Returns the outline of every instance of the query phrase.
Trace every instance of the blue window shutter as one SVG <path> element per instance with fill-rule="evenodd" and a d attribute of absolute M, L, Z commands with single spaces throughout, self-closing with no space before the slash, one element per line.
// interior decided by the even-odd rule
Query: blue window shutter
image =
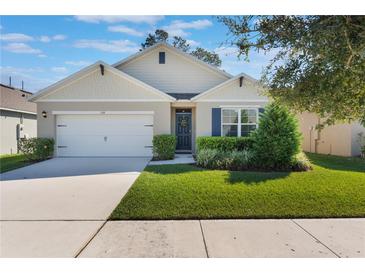
<path fill-rule="evenodd" d="M 264 113 L 265 109 L 263 108 L 259 108 L 259 116 L 260 118 L 263 113 Z"/>
<path fill-rule="evenodd" d="M 221 109 L 219 108 L 212 108 L 212 136 L 221 136 Z"/>

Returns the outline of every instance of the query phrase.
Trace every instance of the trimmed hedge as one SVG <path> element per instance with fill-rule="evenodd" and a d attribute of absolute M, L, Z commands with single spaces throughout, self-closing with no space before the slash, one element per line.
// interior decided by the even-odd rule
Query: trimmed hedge
<path fill-rule="evenodd" d="M 157 160 L 167 160 L 174 159 L 176 144 L 176 136 L 172 135 L 164 134 L 162 135 L 155 135 L 153 138 L 153 150 L 154 158 Z"/>
<path fill-rule="evenodd" d="M 54 140 L 50 138 L 31 138 L 29 139 L 21 139 L 19 143 L 19 149 L 24 155 L 28 160 L 35 161 L 39 161 L 47 159 L 52 157 L 54 152 Z"/>
<path fill-rule="evenodd" d="M 234 151 L 223 151 L 211 149 L 202 149 L 197 153 L 196 157 L 196 161 L 198 166 L 210 169 L 237 170 L 235 171 L 242 170 L 247 170 L 252 166 L 253 154 L 250 150 Z"/>
<path fill-rule="evenodd" d="M 252 138 L 248 137 L 222 137 L 202 136 L 197 138 L 197 151 L 204 149 L 216 150 L 223 151 L 241 151 L 252 148 L 253 142 Z"/>
<path fill-rule="evenodd" d="M 197 152 L 196 158 L 196 162 L 198 166 L 209 169 L 216 169 L 236 171 L 254 170 L 267 171 L 307 171 L 312 169 L 310 162 L 304 153 L 299 153 L 293 157 L 292 161 L 288 165 L 282 166 L 278 166 L 274 168 L 268 168 L 259 164 L 255 159 L 254 153 L 252 150 L 234 151 L 222 151 L 211 149 L 203 149 Z"/>

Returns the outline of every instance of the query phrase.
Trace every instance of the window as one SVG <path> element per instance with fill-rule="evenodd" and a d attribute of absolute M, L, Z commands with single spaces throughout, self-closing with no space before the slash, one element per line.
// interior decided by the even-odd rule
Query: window
<path fill-rule="evenodd" d="M 223 109 L 222 112 L 222 132 L 223 136 L 237 136 L 238 132 L 238 119 L 239 119 L 238 115 L 239 113 L 237 109 Z"/>
<path fill-rule="evenodd" d="M 222 111 L 222 125 L 221 136 L 232 136 L 236 137 L 241 136 L 248 136 L 250 132 L 255 130 L 257 128 L 258 118 L 258 109 L 250 108 L 223 108 Z"/>
<path fill-rule="evenodd" d="M 159 64 L 165 64 L 165 52 L 159 52 Z"/>

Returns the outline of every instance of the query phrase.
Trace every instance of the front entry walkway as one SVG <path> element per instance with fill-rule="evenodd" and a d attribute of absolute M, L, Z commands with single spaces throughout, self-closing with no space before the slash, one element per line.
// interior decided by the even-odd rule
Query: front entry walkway
<path fill-rule="evenodd" d="M 155 161 L 150 161 L 148 165 L 160 165 L 177 164 L 193 164 L 195 163 L 195 159 L 193 158 L 192 154 L 175 154 L 175 158 L 173 160 Z"/>

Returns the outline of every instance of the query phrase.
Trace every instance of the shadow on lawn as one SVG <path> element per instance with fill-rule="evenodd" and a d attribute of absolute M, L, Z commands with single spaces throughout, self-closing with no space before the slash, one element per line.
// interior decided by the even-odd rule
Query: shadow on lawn
<path fill-rule="evenodd" d="M 253 184 L 264 183 L 268 181 L 283 178 L 289 176 L 291 172 L 275 172 L 253 171 L 226 171 L 227 175 L 225 181 L 230 184 L 235 184 L 239 183 L 248 184 Z M 211 170 L 198 167 L 196 165 L 184 164 L 178 164 L 176 165 L 168 165 L 150 166 L 145 169 L 145 171 L 150 172 L 157 174 L 166 175 L 174 174 L 176 175 L 184 173 L 209 173 L 215 170 Z M 214 176 L 214 174 L 211 175 Z"/>
<path fill-rule="evenodd" d="M 365 172 L 365 160 L 360 158 L 352 157 L 343 157 L 339 156 L 325 155 L 310 153 L 306 153 L 311 163 L 315 165 L 319 166 L 323 168 L 334 170 L 346 171 Z"/>
<path fill-rule="evenodd" d="M 265 172 L 259 171 L 255 172 L 249 171 L 229 171 L 229 175 L 227 179 L 227 182 L 233 184 L 241 183 L 248 184 L 254 184 L 265 183 L 265 182 L 277 179 L 281 179 L 289 176 L 291 172 Z"/>

